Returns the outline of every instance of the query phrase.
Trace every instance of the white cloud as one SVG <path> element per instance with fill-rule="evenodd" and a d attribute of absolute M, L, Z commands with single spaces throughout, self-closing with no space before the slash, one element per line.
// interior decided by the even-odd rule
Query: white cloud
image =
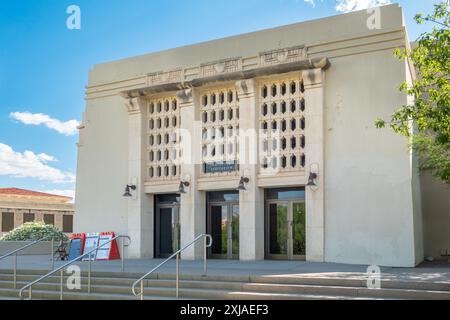
<path fill-rule="evenodd" d="M 336 6 L 336 10 L 340 12 L 348 12 L 366 9 L 378 6 L 390 4 L 392 2 L 389 0 L 336 0 L 337 2 Z"/>
<path fill-rule="evenodd" d="M 24 151 L 23 153 L 15 151 L 9 146 L 0 142 L 0 175 L 5 175 L 20 178 L 36 178 L 43 181 L 47 181 L 55 183 L 73 183 L 75 180 L 75 175 L 69 172 L 64 172 L 56 168 L 51 167 L 46 163 L 55 161 L 57 160 L 53 157 L 44 153 L 36 154 L 31 151 Z"/>
<path fill-rule="evenodd" d="M 67 190 L 53 189 L 51 190 L 42 190 L 41 192 L 57 195 L 69 197 L 73 198 L 71 202 L 74 202 L 75 196 L 75 190 Z"/>
<path fill-rule="evenodd" d="M 304 0 L 304 2 L 311 4 L 314 8 L 315 6 L 315 0 Z"/>
<path fill-rule="evenodd" d="M 78 132 L 77 127 L 81 124 L 76 120 L 71 120 L 64 122 L 54 119 L 47 115 L 39 113 L 34 114 L 27 112 L 14 112 L 10 113 L 10 117 L 27 125 L 44 125 L 48 128 L 56 131 L 67 136 L 75 135 Z"/>

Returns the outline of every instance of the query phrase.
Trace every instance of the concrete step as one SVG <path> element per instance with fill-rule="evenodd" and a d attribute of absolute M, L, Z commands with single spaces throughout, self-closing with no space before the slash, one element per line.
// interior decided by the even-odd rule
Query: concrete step
<path fill-rule="evenodd" d="M 442 291 L 435 291 L 403 289 L 380 289 L 376 290 L 356 287 L 322 286 L 300 285 L 268 284 L 206 281 L 180 281 L 180 287 L 181 291 L 186 290 L 187 298 L 201 298 L 212 297 L 218 292 L 220 293 L 217 299 L 234 299 L 237 293 L 256 294 L 308 295 L 315 296 L 336 296 L 348 298 L 376 298 L 405 299 L 450 299 L 450 292 Z M 110 293 L 124 295 L 131 294 L 130 288 L 133 279 L 92 278 L 91 293 Z M 145 289 L 146 295 L 171 296 L 175 296 L 175 281 L 171 280 L 145 280 Z M 59 291 L 59 277 L 51 277 L 33 286 L 33 290 Z M 0 280 L 0 288 L 13 288 L 13 284 L 12 280 Z M 25 281 L 19 276 L 17 287 L 21 288 L 31 281 Z M 87 280 L 83 278 L 81 292 L 87 292 L 86 284 Z M 202 290 L 206 292 L 206 296 L 202 295 Z M 192 288 L 194 296 L 190 295 Z"/>
<path fill-rule="evenodd" d="M 88 294 L 85 292 L 76 292 L 73 291 L 69 292 L 64 292 L 64 300 L 136 300 L 135 296 L 107 293 L 109 294 L 99 293 L 94 293 Z M 60 295 L 59 291 L 33 290 L 32 300 L 60 300 Z M 19 300 L 18 294 L 18 290 L 10 289 L 0 288 L 0 300 Z M 145 299 L 148 300 L 174 300 L 174 298 L 161 296 L 146 296 Z M 25 300 L 28 296 L 25 294 Z"/>
<path fill-rule="evenodd" d="M 246 276 L 224 275 L 210 275 L 205 276 L 201 275 L 181 274 L 180 277 L 181 280 L 215 281 L 231 283 L 256 283 L 279 284 L 304 285 L 333 286 L 339 287 L 366 288 L 366 279 L 350 278 L 316 277 L 306 276 Z M 380 282 L 383 289 L 406 289 L 436 291 L 450 291 L 450 282 L 444 282 L 416 281 L 393 280 L 389 279 Z M 132 283 L 142 275 L 141 273 L 115 272 L 92 272 L 92 279 L 97 278 L 114 279 L 114 283 Z M 19 277 L 28 280 L 33 280 L 47 273 L 49 271 L 35 270 L 22 270 L 18 271 Z M 147 279 L 158 279 L 171 280 L 175 279 L 175 274 L 154 274 Z M 12 279 L 12 270 L 0 270 L 0 280 L 5 280 Z M 82 277 L 87 276 L 87 272 L 82 272 Z"/>
<path fill-rule="evenodd" d="M 233 292 L 213 290 L 185 289 L 180 289 L 179 293 L 181 300 L 348 300 L 350 297 L 298 294 L 263 293 L 249 292 Z M 108 293 L 98 292 L 92 292 L 89 294 L 86 292 L 78 292 L 74 291 L 64 292 L 64 300 L 137 300 L 140 298 L 125 294 L 112 293 L 110 288 L 105 288 Z M 146 289 L 144 298 L 147 300 L 175 300 L 175 289 L 163 288 L 157 289 Z M 60 296 L 59 291 L 44 290 L 45 284 L 36 287 L 33 291 L 33 300 L 59 300 Z M 4 288 L 0 288 L 0 298 L 5 299 L 3 298 L 15 300 L 18 299 L 18 290 Z M 24 298 L 27 299 L 26 293 Z"/>
<path fill-rule="evenodd" d="M 365 287 L 365 282 L 359 279 L 321 278 L 282 276 L 272 277 L 257 276 L 253 277 L 213 275 L 204 276 L 200 275 L 181 275 L 180 292 L 181 296 L 190 299 L 315 299 L 450 299 L 449 283 L 386 281 L 382 284 L 382 289 L 369 289 Z M 91 280 L 91 295 L 87 295 L 87 273 L 82 272 L 82 289 L 78 291 L 66 291 L 67 299 L 83 299 L 96 299 L 98 294 L 100 299 L 106 299 L 110 294 L 112 299 L 118 298 L 137 299 L 131 293 L 131 285 L 137 278 L 136 274 L 124 273 L 93 272 Z M 175 297 L 175 274 L 156 274 L 145 280 L 145 298 L 157 297 L 170 299 Z M 45 299 L 49 296 L 59 298 L 59 275 L 54 275 L 33 286 L 33 297 Z M 0 292 L 0 297 L 9 297 L 1 294 L 13 290 L 17 298 L 17 291 L 13 287 L 13 274 L 4 270 L 0 272 L 0 288 L 6 292 Z M 18 283 L 16 287 L 20 288 L 47 272 L 30 270 L 17 275 Z M 34 292 L 38 292 L 35 296 Z"/>

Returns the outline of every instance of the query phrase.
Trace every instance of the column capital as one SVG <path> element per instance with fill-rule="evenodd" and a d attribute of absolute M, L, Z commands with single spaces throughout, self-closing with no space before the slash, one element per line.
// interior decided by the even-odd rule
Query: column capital
<path fill-rule="evenodd" d="M 324 70 L 320 68 L 316 68 L 314 69 L 310 69 L 302 71 L 303 84 L 304 84 L 305 89 L 311 89 L 309 88 L 319 87 L 323 86 L 324 76 Z"/>
<path fill-rule="evenodd" d="M 183 105 L 189 105 L 194 103 L 194 92 L 193 88 L 187 88 L 189 89 L 185 89 L 178 91 L 177 91 L 176 95 L 179 101 L 181 107 L 183 107 Z"/>
<path fill-rule="evenodd" d="M 253 97 L 256 91 L 256 81 L 253 79 L 247 79 L 245 80 L 240 80 L 236 82 L 236 86 L 237 92 L 239 99 L 248 98 Z"/>
<path fill-rule="evenodd" d="M 125 105 L 129 114 L 135 114 L 140 113 L 144 110 L 146 103 L 146 102 L 145 98 L 141 97 L 136 97 L 134 98 L 125 98 Z"/>

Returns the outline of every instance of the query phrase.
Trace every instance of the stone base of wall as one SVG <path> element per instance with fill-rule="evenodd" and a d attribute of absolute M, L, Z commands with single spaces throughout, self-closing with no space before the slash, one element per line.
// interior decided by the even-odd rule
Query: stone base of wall
<path fill-rule="evenodd" d="M 42 242 L 28 248 L 20 252 L 19 255 L 48 255 L 55 250 L 51 250 L 51 242 Z M 32 242 L 24 241 L 0 241 L 0 256 L 8 253 L 24 246 Z M 59 243 L 55 242 L 55 249 L 58 244 Z"/>

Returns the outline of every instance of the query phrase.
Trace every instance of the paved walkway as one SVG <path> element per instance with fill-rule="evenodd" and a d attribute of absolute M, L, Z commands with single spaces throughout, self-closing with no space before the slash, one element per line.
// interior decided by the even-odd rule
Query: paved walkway
<path fill-rule="evenodd" d="M 208 260 L 208 274 L 218 275 L 257 276 L 263 275 L 268 276 L 316 277 L 333 278 L 352 278 L 363 279 L 367 277 L 367 266 L 330 263 L 320 263 L 297 261 L 254 261 L 248 262 L 229 260 Z M 381 267 L 382 279 L 412 280 L 421 281 L 444 282 L 450 283 L 450 264 L 425 264 L 415 268 L 401 268 Z M 50 270 L 51 264 L 49 256 L 19 256 L 18 261 L 18 269 Z M 144 259 L 140 260 L 125 260 L 126 272 L 138 275 L 143 274 L 164 260 L 158 259 Z M 92 263 L 93 271 L 120 272 L 120 260 L 114 261 L 96 261 Z M 181 274 L 203 274 L 203 261 L 181 261 Z M 166 274 L 175 274 L 175 261 L 171 260 L 157 273 Z M 14 261 L 10 257 L 0 261 L 0 270 L 11 269 Z M 78 262 L 82 269 L 87 270 L 88 262 Z M 54 266 L 60 266 L 64 262 L 56 262 Z"/>

